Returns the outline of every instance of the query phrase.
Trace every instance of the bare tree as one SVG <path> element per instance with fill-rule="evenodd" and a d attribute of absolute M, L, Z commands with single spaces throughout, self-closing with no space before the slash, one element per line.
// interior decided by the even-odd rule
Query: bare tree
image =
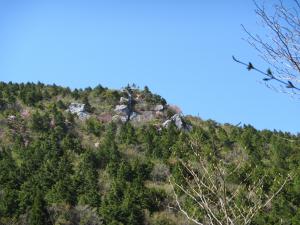
<path fill-rule="evenodd" d="M 176 204 L 180 212 L 184 214 L 189 220 L 199 225 L 246 225 L 250 224 L 257 213 L 264 208 L 270 206 L 272 201 L 282 190 L 292 177 L 289 175 L 282 179 L 278 178 L 274 180 L 276 188 L 273 192 L 268 194 L 264 192 L 264 176 L 253 182 L 251 173 L 249 173 L 237 183 L 230 182 L 230 178 L 235 177 L 243 162 L 235 163 L 234 166 L 225 160 L 220 158 L 217 160 L 208 161 L 201 153 L 201 146 L 196 142 L 192 142 L 191 144 L 196 162 L 181 160 L 183 168 L 182 175 L 183 173 L 184 183 L 178 183 L 174 177 L 170 177 L 170 183 L 172 186 Z M 197 208 L 203 215 L 201 219 L 185 207 L 184 201 L 187 199 L 193 202 L 193 206 Z M 214 145 L 212 145 L 212 151 L 216 150 Z"/>
<path fill-rule="evenodd" d="M 300 89 L 296 86 L 300 81 L 300 0 L 287 1 L 290 3 L 285 5 L 282 0 L 278 0 L 276 4 L 271 7 L 267 7 L 259 4 L 255 1 L 254 2 L 256 8 L 255 11 L 261 22 L 261 24 L 265 31 L 264 35 L 255 34 L 247 29 L 242 25 L 243 28 L 247 35 L 247 42 L 259 52 L 260 57 L 270 65 L 273 71 L 273 72 L 269 69 L 265 72 L 254 67 L 252 63 L 245 63 L 233 57 L 233 59 L 237 62 L 247 66 L 248 70 L 254 69 L 266 76 L 263 79 L 267 86 L 277 91 L 298 95 L 300 94 Z M 272 80 L 277 82 L 280 86 L 271 84 Z"/>

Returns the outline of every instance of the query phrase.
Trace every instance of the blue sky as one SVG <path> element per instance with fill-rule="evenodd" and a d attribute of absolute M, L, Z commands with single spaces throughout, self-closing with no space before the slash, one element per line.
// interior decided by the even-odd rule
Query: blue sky
<path fill-rule="evenodd" d="M 255 51 L 242 38 L 246 36 L 239 24 L 244 24 L 250 31 L 258 31 L 257 18 L 254 12 L 254 6 L 251 0 L 208 1 L 192 0 L 146 0 L 72 1 L 62 0 L 36 1 L 0 0 L 0 80 L 18 82 L 41 82 L 79 88 L 101 84 L 110 88 L 120 88 L 129 83 L 134 83 L 141 87 L 148 85 L 150 89 L 166 98 L 169 103 L 179 105 L 185 114 L 199 115 L 202 119 L 212 119 L 222 123 L 240 123 L 251 124 L 259 129 L 274 129 L 298 133 L 300 126 L 300 100 L 294 100 L 286 95 L 273 92 L 259 83 L 260 78 L 259 74 L 249 72 L 239 65 L 233 62 L 231 56 L 234 55 L 246 61 L 250 60 L 263 68 L 267 68 Z"/>

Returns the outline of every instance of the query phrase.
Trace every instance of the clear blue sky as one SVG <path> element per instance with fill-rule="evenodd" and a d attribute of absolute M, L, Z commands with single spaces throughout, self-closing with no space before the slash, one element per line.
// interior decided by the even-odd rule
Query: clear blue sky
<path fill-rule="evenodd" d="M 222 123 L 228 122 L 233 124 L 242 123 L 251 124 L 260 130 L 266 128 L 294 132 L 300 132 L 300 100 L 296 101 L 285 95 L 276 93 L 259 84 L 260 76 L 254 73 L 250 73 L 231 60 L 232 54 L 242 59 L 250 60 L 266 69 L 267 65 L 263 64 L 255 51 L 241 38 L 245 36 L 239 24 L 244 23 L 251 31 L 256 31 L 257 27 L 252 0 L 232 0 L 226 1 L 218 0 L 111 0 L 107 1 L 75 0 L 23 1 L 19 0 L 0 0 L 0 80 L 18 82 L 40 82 L 80 88 L 101 84 L 110 88 L 120 88 L 129 83 L 135 83 L 141 87 L 148 85 L 150 89 L 166 98 L 169 103 L 179 105 L 185 114 L 199 115 L 202 119 L 212 119 Z"/>

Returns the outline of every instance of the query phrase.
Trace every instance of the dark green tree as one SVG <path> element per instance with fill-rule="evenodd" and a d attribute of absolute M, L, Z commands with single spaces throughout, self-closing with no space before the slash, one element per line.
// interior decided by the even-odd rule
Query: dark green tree
<path fill-rule="evenodd" d="M 45 225 L 49 224 L 49 214 L 48 214 L 45 201 L 44 201 L 42 193 L 39 191 L 37 191 L 36 195 L 35 195 L 33 204 L 31 210 L 30 209 L 29 221 L 28 221 L 30 225 Z"/>
<path fill-rule="evenodd" d="M 91 113 L 93 112 L 93 108 L 90 104 L 89 101 L 88 96 L 85 95 L 83 99 L 83 103 L 85 106 L 84 107 L 86 112 Z"/>

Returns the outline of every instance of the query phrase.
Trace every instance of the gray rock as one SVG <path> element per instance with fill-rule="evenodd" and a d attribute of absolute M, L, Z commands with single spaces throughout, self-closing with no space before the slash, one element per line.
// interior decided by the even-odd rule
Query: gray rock
<path fill-rule="evenodd" d="M 142 113 L 138 114 L 133 118 L 132 117 L 132 121 L 137 122 L 147 122 L 152 120 L 155 119 L 155 113 L 152 111 L 143 111 Z"/>
<path fill-rule="evenodd" d="M 72 113 L 84 112 L 85 110 L 85 104 L 77 103 L 71 103 L 69 107 L 69 111 Z"/>
<path fill-rule="evenodd" d="M 127 104 L 128 103 L 128 99 L 124 97 L 121 97 L 119 102 L 121 103 L 119 104 Z"/>
<path fill-rule="evenodd" d="M 77 103 L 71 103 L 68 110 L 70 112 L 73 114 L 76 114 L 79 118 L 79 119 L 83 120 L 89 118 L 90 115 L 85 111 L 85 104 Z"/>
<path fill-rule="evenodd" d="M 132 112 L 130 116 L 130 120 L 132 120 L 139 115 L 135 112 Z"/>
<path fill-rule="evenodd" d="M 175 124 L 178 129 L 183 129 L 184 125 L 184 123 L 180 115 L 178 114 L 176 114 L 171 117 L 172 122 L 173 120 Z"/>
<path fill-rule="evenodd" d="M 158 105 L 156 105 L 154 109 L 154 111 L 163 111 L 164 110 L 164 106 L 160 104 Z"/>
<path fill-rule="evenodd" d="M 116 105 L 115 110 L 115 112 L 119 114 L 123 114 L 128 115 L 129 114 L 129 110 L 127 105 L 121 104 L 123 105 Z"/>
<path fill-rule="evenodd" d="M 169 119 L 165 121 L 162 125 L 162 126 L 166 128 L 167 127 L 173 122 L 174 122 L 174 123 L 177 128 L 177 129 L 186 131 L 190 131 L 192 130 L 192 126 L 185 123 L 183 118 L 180 114 L 176 114 L 174 115 Z"/>
<path fill-rule="evenodd" d="M 88 113 L 84 112 L 81 112 L 77 113 L 77 114 L 80 120 L 84 120 L 89 118 L 90 116 Z"/>
<path fill-rule="evenodd" d="M 127 121 L 128 117 L 127 115 L 123 115 L 117 114 L 116 116 L 115 114 L 112 118 L 112 120 L 116 122 L 116 121 L 120 121 L 124 123 Z M 134 120 L 139 116 L 136 112 L 132 112 L 129 118 L 130 120 Z"/>
<path fill-rule="evenodd" d="M 164 122 L 163 122 L 162 126 L 165 128 L 169 126 L 172 121 L 173 120 L 169 119 L 167 120 Z"/>

